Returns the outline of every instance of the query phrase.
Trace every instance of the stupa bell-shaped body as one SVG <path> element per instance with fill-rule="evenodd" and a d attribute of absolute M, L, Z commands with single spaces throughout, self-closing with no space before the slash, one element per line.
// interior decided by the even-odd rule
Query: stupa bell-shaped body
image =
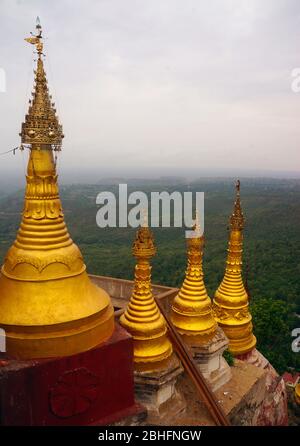
<path fill-rule="evenodd" d="M 241 207 L 240 198 L 240 181 L 236 183 L 237 195 L 234 207 L 234 211 L 230 219 L 230 231 L 228 253 L 224 278 L 216 292 L 213 303 L 214 314 L 217 321 L 224 331 L 229 341 L 229 348 L 232 354 L 236 356 L 242 355 L 251 351 L 256 345 L 256 339 L 252 331 L 252 319 L 249 308 L 248 296 L 243 283 L 242 274 L 242 247 L 243 237 L 242 232 L 244 225 L 244 218 Z"/>
<path fill-rule="evenodd" d="M 37 69 L 35 73 L 35 88 L 32 101 L 21 132 L 22 143 L 30 144 L 30 154 L 27 171 L 25 201 L 21 224 L 14 243 L 7 253 L 1 270 L 0 283 L 0 327 L 5 330 L 8 356 L 28 359 L 69 355 L 87 350 L 99 344 L 110 337 L 114 328 L 114 319 L 113 308 L 108 294 L 90 281 L 79 249 L 72 241 L 66 227 L 59 195 L 53 149 L 59 149 L 63 135 L 48 90 L 42 59 L 41 27 L 37 25 L 38 35 L 25 40 L 36 45 L 38 52 Z"/>
<path fill-rule="evenodd" d="M 126 310 L 120 319 L 121 325 L 132 335 L 134 342 L 134 360 L 136 369 L 149 371 L 160 366 L 164 360 L 168 359 L 172 353 L 172 345 L 167 336 L 167 328 L 166 323 L 153 297 L 151 286 L 151 267 L 149 261 L 151 257 L 155 254 L 155 248 L 152 235 L 148 227 L 144 226 L 137 231 L 136 238 L 133 245 L 133 253 L 136 258 L 134 289 Z"/>
<path fill-rule="evenodd" d="M 194 345 L 205 343 L 212 338 L 216 331 L 217 325 L 213 317 L 211 301 L 207 293 L 203 277 L 203 270 L 202 265 L 204 237 L 200 235 L 199 227 L 196 225 L 193 236 L 187 239 L 188 262 L 185 279 L 179 292 L 173 301 L 172 308 L 171 319 L 174 325 L 187 343 Z"/>

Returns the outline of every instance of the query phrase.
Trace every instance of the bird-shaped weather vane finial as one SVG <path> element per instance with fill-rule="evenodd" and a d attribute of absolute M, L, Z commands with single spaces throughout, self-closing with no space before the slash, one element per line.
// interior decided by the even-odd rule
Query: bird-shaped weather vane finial
<path fill-rule="evenodd" d="M 42 31 L 42 27 L 41 26 L 39 17 L 37 17 L 36 22 L 36 34 L 31 33 L 31 37 L 25 38 L 25 41 L 36 46 L 37 52 L 40 58 L 43 53 Z"/>

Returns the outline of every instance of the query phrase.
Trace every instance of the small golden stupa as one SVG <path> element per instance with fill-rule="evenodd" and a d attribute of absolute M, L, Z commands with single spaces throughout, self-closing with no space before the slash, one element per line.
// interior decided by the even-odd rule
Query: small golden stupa
<path fill-rule="evenodd" d="M 24 40 L 36 46 L 37 53 L 37 65 L 35 73 L 35 86 L 27 114 L 20 133 L 22 144 L 28 145 L 30 152 L 26 180 L 25 203 L 20 227 L 15 241 L 7 253 L 1 270 L 0 281 L 0 327 L 6 331 L 7 354 L 12 357 L 28 359 L 69 355 L 87 350 L 99 344 L 110 337 L 114 329 L 114 313 L 110 298 L 106 292 L 93 284 L 89 279 L 81 253 L 70 237 L 65 223 L 58 189 L 56 167 L 53 152 L 60 149 L 63 136 L 62 129 L 49 93 L 43 62 L 43 50 L 42 29 L 38 21 L 36 34 Z"/>
<path fill-rule="evenodd" d="M 132 335 L 134 343 L 134 357 L 135 369 L 138 371 L 150 371 L 158 368 L 172 355 L 172 345 L 167 336 L 167 328 L 165 320 L 160 311 L 153 297 L 151 285 L 151 271 L 150 260 L 156 253 L 152 234 L 148 226 L 145 224 L 137 231 L 132 250 L 137 262 L 135 268 L 134 287 L 133 292 L 125 312 L 120 319 L 121 325 Z"/>
<path fill-rule="evenodd" d="M 236 198 L 233 213 L 230 218 L 230 232 L 228 249 L 228 253 L 224 278 L 216 292 L 213 303 L 213 307 L 215 318 L 224 331 L 229 341 L 229 349 L 233 355 L 237 356 L 245 354 L 254 349 L 256 345 L 256 339 L 252 331 L 252 318 L 249 309 L 248 295 L 245 289 L 242 277 L 242 256 L 243 230 L 245 221 L 241 207 L 240 194 L 240 181 L 238 180 L 236 184 Z"/>
<path fill-rule="evenodd" d="M 191 237 L 187 238 L 187 254 L 188 260 L 186 273 L 184 281 L 180 290 L 173 302 L 171 316 L 172 323 L 183 337 L 186 343 L 196 345 L 206 343 L 213 337 L 217 329 L 217 325 L 213 317 L 211 300 L 208 296 L 204 282 L 204 277 L 202 264 L 203 260 L 204 236 L 201 234 L 198 219 L 197 220 Z"/>

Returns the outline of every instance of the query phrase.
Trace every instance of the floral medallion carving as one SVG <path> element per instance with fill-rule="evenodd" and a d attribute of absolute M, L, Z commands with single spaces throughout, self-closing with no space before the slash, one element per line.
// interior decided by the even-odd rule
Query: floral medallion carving
<path fill-rule="evenodd" d="M 63 373 L 58 379 L 56 383 L 50 392 L 50 407 L 53 414 L 60 418 L 67 418 L 84 413 L 89 409 L 96 400 L 98 396 L 100 388 L 100 379 L 86 368 L 82 367 L 74 370 Z"/>

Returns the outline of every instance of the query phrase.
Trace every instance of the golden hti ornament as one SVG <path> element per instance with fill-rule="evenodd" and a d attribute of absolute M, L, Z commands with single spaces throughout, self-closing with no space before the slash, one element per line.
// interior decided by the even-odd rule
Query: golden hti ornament
<path fill-rule="evenodd" d="M 240 195 L 240 181 L 238 180 L 236 184 L 236 198 L 233 213 L 230 218 L 230 232 L 228 248 L 228 253 L 224 278 L 216 292 L 213 302 L 213 309 L 216 320 L 224 331 L 229 341 L 229 349 L 233 355 L 238 356 L 249 352 L 256 347 L 256 339 L 252 331 L 252 318 L 249 309 L 248 295 L 245 289 L 242 277 L 242 256 L 243 230 L 245 222 L 241 206 Z"/>
<path fill-rule="evenodd" d="M 121 325 L 132 335 L 134 343 L 134 360 L 135 370 L 151 371 L 156 369 L 163 365 L 165 360 L 169 358 L 172 353 L 172 346 L 167 336 L 167 328 L 166 323 L 153 297 L 151 285 L 151 271 L 150 260 L 156 253 L 152 234 L 147 225 L 143 225 L 137 231 L 132 250 L 137 262 L 135 269 L 134 285 L 133 292 L 126 310 L 120 319 Z"/>
<path fill-rule="evenodd" d="M 197 220 L 191 237 L 187 238 L 187 267 L 184 281 L 179 292 L 172 303 L 171 319 L 178 332 L 182 335 L 186 343 L 195 346 L 207 343 L 215 334 L 217 327 L 216 322 L 213 317 L 211 300 L 208 296 L 204 282 L 204 277 L 202 264 L 203 260 L 204 236 L 201 234 L 199 224 Z"/>
<path fill-rule="evenodd" d="M 29 145 L 30 153 L 27 171 L 25 201 L 21 224 L 15 241 L 7 253 L 1 270 L 0 281 L 0 327 L 6 331 L 7 354 L 13 357 L 29 359 L 69 355 L 90 349 L 110 337 L 114 329 L 114 314 L 109 295 L 90 281 L 80 250 L 71 239 L 66 226 L 59 196 L 56 167 L 52 151 L 60 150 L 63 134 L 48 89 L 42 58 L 43 54 L 42 29 L 38 22 L 36 35 L 24 40 L 36 46 L 38 58 L 35 74 L 35 86 L 27 115 L 20 134 L 22 143 Z"/>

